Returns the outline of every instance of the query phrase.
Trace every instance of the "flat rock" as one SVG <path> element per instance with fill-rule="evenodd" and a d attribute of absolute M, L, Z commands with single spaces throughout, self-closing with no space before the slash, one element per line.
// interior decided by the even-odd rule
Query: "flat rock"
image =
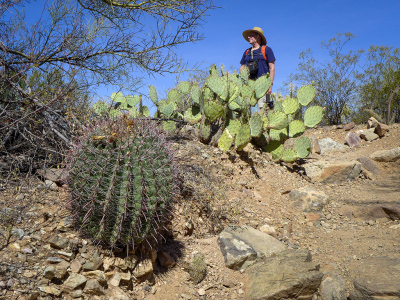
<path fill-rule="evenodd" d="M 385 205 L 387 206 L 382 206 L 382 209 L 388 217 L 392 220 L 400 220 L 400 206 L 389 206 Z"/>
<path fill-rule="evenodd" d="M 64 283 L 64 287 L 68 290 L 73 290 L 77 288 L 87 282 L 87 278 L 84 276 L 79 274 L 73 273 L 72 273 Z"/>
<path fill-rule="evenodd" d="M 133 271 L 132 274 L 135 278 L 138 278 L 152 276 L 153 272 L 153 265 L 150 259 L 145 259 L 138 264 Z"/>
<path fill-rule="evenodd" d="M 381 169 L 379 167 L 373 160 L 368 157 L 364 156 L 362 156 L 357 159 L 362 165 L 363 169 L 364 169 L 370 172 L 375 175 L 379 175 L 381 173 Z"/>
<path fill-rule="evenodd" d="M 349 294 L 349 299 L 353 300 L 372 299 L 400 299 L 400 259 L 381 256 L 383 257 L 372 257 L 363 259 L 350 263 L 348 267 L 350 276 L 353 278 L 354 290 Z"/>
<path fill-rule="evenodd" d="M 230 225 L 225 228 L 218 237 L 218 243 L 225 260 L 225 265 L 229 268 L 236 270 L 247 267 L 257 260 L 285 250 L 286 246 L 278 240 L 271 236 L 248 226 L 238 226 Z"/>
<path fill-rule="evenodd" d="M 88 280 L 83 291 L 85 293 L 93 295 L 104 295 L 104 289 L 99 282 L 95 279 L 91 279 L 89 280 Z"/>
<path fill-rule="evenodd" d="M 323 154 L 329 152 L 337 151 L 347 149 L 349 149 L 349 147 L 341 143 L 339 143 L 335 141 L 328 137 L 329 138 L 320 139 L 318 142 L 319 146 L 321 150 L 321 154 Z"/>
<path fill-rule="evenodd" d="M 264 259 L 249 267 L 246 271 L 250 280 L 248 294 L 248 299 L 255 300 L 310 299 L 316 293 L 323 278 L 323 273 L 319 271 L 319 264 L 311 261 L 311 255 L 308 251 L 302 250 L 287 250 Z"/>
<path fill-rule="evenodd" d="M 65 238 L 59 235 L 54 235 L 49 241 L 50 245 L 54 248 L 59 249 L 63 249 L 67 247 L 69 242 L 68 239 Z"/>
<path fill-rule="evenodd" d="M 367 127 L 368 129 L 372 128 L 376 128 L 379 124 L 379 121 L 374 118 L 375 117 L 370 117 L 368 121 L 367 122 Z"/>
<path fill-rule="evenodd" d="M 389 126 L 385 124 L 381 123 L 379 123 L 375 129 L 375 133 L 380 137 L 383 137 L 386 133 L 387 132 L 389 131 Z"/>
<path fill-rule="evenodd" d="M 300 208 L 305 212 L 310 212 L 321 211 L 323 207 L 327 204 L 328 198 L 324 192 L 320 191 L 313 187 L 303 187 L 298 189 L 294 190 L 289 193 L 289 199 L 292 200 L 292 206 Z"/>
<path fill-rule="evenodd" d="M 347 131 L 348 131 L 354 128 L 355 127 L 355 123 L 352 121 L 348 123 L 344 126 L 344 130 Z"/>
<path fill-rule="evenodd" d="M 122 289 L 116 286 L 109 286 L 105 291 L 108 300 L 128 300 L 133 299 L 127 295 Z"/>
<path fill-rule="evenodd" d="M 304 166 L 307 176 L 310 177 L 313 182 L 334 183 L 339 183 L 345 181 L 350 181 L 356 179 L 360 174 L 362 170 L 362 165 L 359 161 L 342 162 L 338 162 L 332 163 L 324 161 L 318 161 L 316 162 L 309 163 Z"/>
<path fill-rule="evenodd" d="M 323 300 L 347 300 L 346 285 L 346 284 L 343 277 L 337 274 L 328 274 L 330 275 L 325 275 L 323 279 L 319 288 L 318 295 L 318 299 Z"/>
<path fill-rule="evenodd" d="M 367 141 L 372 141 L 379 138 L 379 136 L 375 133 L 369 130 L 364 130 L 360 131 L 360 138 L 361 138 Z"/>
<path fill-rule="evenodd" d="M 61 295 L 62 292 L 58 289 L 52 286 L 39 286 L 38 289 L 43 292 L 47 294 L 53 295 L 57 297 Z"/>
<path fill-rule="evenodd" d="M 354 132 L 350 132 L 346 134 L 345 139 L 346 143 L 348 144 L 350 148 L 355 148 L 359 146 L 361 142 L 361 140 L 359 136 L 355 133 Z"/>
<path fill-rule="evenodd" d="M 50 168 L 48 169 L 41 169 L 37 170 L 37 174 L 42 177 L 55 183 L 60 184 L 64 181 L 67 175 L 65 169 L 60 169 Z"/>
<path fill-rule="evenodd" d="M 375 152 L 374 153 L 370 155 L 370 158 L 375 161 L 384 162 L 389 162 L 398 161 L 396 160 L 400 159 L 400 147 L 399 147 L 388 150 L 382 150 Z"/>

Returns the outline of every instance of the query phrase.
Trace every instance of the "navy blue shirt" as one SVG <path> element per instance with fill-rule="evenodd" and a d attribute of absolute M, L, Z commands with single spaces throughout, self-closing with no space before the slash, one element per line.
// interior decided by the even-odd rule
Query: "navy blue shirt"
<path fill-rule="evenodd" d="M 242 58 L 240 62 L 241 65 L 246 65 L 250 61 L 256 60 L 258 56 L 258 69 L 257 76 L 252 76 L 249 78 L 254 79 L 255 79 L 260 77 L 270 72 L 268 63 L 273 62 L 275 61 L 275 57 L 273 52 L 271 48 L 267 46 L 265 50 L 265 53 L 267 57 L 267 61 L 265 60 L 261 51 L 261 47 L 263 47 L 264 46 L 260 46 L 259 48 L 253 51 L 253 56 L 252 58 L 251 51 L 252 50 L 249 50 L 247 56 L 246 53 L 247 49 L 243 54 Z"/>

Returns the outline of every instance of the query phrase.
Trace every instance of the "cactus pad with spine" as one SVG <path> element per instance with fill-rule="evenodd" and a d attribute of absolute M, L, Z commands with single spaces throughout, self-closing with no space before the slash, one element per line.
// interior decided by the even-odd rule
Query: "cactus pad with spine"
<path fill-rule="evenodd" d="M 180 92 L 184 95 L 185 95 L 189 94 L 190 90 L 190 86 L 188 82 L 186 81 L 182 81 L 178 83 L 178 88 Z"/>
<path fill-rule="evenodd" d="M 299 103 L 297 99 L 293 98 L 286 98 L 283 102 L 282 104 L 283 112 L 288 115 L 293 114 L 299 109 Z"/>
<path fill-rule="evenodd" d="M 297 95 L 299 102 L 301 105 L 306 106 L 314 99 L 316 93 L 315 88 L 314 86 L 310 85 L 304 85 L 298 90 Z"/>
<path fill-rule="evenodd" d="M 258 137 L 262 134 L 263 126 L 263 122 L 262 117 L 260 113 L 256 113 L 254 114 L 253 114 L 249 121 L 249 123 L 251 130 L 251 136 L 254 137 Z"/>
<path fill-rule="evenodd" d="M 190 124 L 194 124 L 200 121 L 202 117 L 201 113 L 200 112 L 200 108 L 194 105 L 193 106 L 187 109 L 184 114 L 184 120 L 190 123 Z"/>
<path fill-rule="evenodd" d="M 94 102 L 93 108 L 94 112 L 99 115 L 103 115 L 107 112 L 109 107 L 108 106 L 104 101 L 99 101 L 95 103 Z"/>
<path fill-rule="evenodd" d="M 285 128 L 279 129 L 270 129 L 269 132 L 269 136 L 271 140 L 279 141 L 283 141 L 287 139 L 288 135 L 288 132 L 286 126 Z"/>
<path fill-rule="evenodd" d="M 299 158 L 306 158 L 311 153 L 312 149 L 312 142 L 310 138 L 306 137 L 301 137 L 295 141 L 295 148 L 298 154 Z"/>
<path fill-rule="evenodd" d="M 289 123 L 289 137 L 291 138 L 301 136 L 305 131 L 305 127 L 304 123 L 300 120 L 293 120 L 293 121 Z"/>
<path fill-rule="evenodd" d="M 147 120 L 132 119 L 124 117 L 120 119 L 101 119 L 88 126 L 81 137 L 75 143 L 69 157 L 68 177 L 67 181 L 71 194 L 70 206 L 74 221 L 81 230 L 95 240 L 100 241 L 111 246 L 129 246 L 133 248 L 143 241 L 156 237 L 170 213 L 171 203 L 177 190 L 176 171 L 172 154 L 170 147 L 156 125 Z M 99 135 L 104 138 L 98 139 Z"/>
<path fill-rule="evenodd" d="M 249 125 L 245 124 L 243 124 L 239 129 L 236 136 L 235 143 L 235 147 L 237 151 L 240 151 L 250 142 L 251 138 L 251 130 Z"/>
<path fill-rule="evenodd" d="M 201 120 L 199 135 L 201 141 L 206 143 L 210 140 L 211 136 L 211 133 L 212 129 L 210 121 L 206 118 L 203 117 L 202 122 Z"/>
<path fill-rule="evenodd" d="M 266 94 L 271 85 L 271 79 L 265 75 L 260 77 L 255 81 L 255 92 L 256 98 L 260 99 L 262 97 Z"/>
<path fill-rule="evenodd" d="M 177 107 L 176 103 L 174 102 L 170 102 L 170 103 L 160 106 L 159 111 L 164 114 L 168 118 L 172 116 Z"/>
<path fill-rule="evenodd" d="M 122 102 L 124 98 L 122 93 L 120 92 L 115 92 L 111 94 L 111 100 L 114 102 L 120 103 Z"/>
<path fill-rule="evenodd" d="M 156 105 L 158 104 L 158 97 L 156 89 L 154 85 L 149 85 L 149 96 L 152 102 Z"/>
<path fill-rule="evenodd" d="M 179 101 L 180 99 L 181 101 L 181 98 L 178 91 L 175 89 L 171 89 L 167 94 L 167 100 L 170 102 L 174 101 L 175 102 Z"/>
<path fill-rule="evenodd" d="M 320 106 L 312 106 L 306 109 L 304 116 L 304 123 L 307 127 L 311 128 L 316 126 L 317 125 L 322 121 L 324 114 L 324 108 Z"/>
<path fill-rule="evenodd" d="M 190 94 L 193 102 L 197 105 L 200 105 L 200 101 L 201 93 L 200 89 L 197 85 L 193 85 L 195 86 L 192 86 Z"/>
<path fill-rule="evenodd" d="M 282 143 L 278 141 L 270 141 L 263 149 L 264 151 L 269 153 L 272 155 L 272 159 L 276 161 L 280 159 L 282 156 L 284 149 L 284 147 Z"/>
<path fill-rule="evenodd" d="M 268 116 L 269 122 L 269 128 L 276 129 L 278 130 L 284 128 L 288 126 L 288 119 L 286 114 L 282 112 L 278 111 L 270 111 Z"/>
<path fill-rule="evenodd" d="M 233 135 L 231 135 L 228 129 L 229 128 L 225 128 L 223 133 L 219 139 L 218 142 L 218 147 L 222 150 L 226 152 L 227 150 L 228 152 L 234 140 L 235 139 Z"/>
<path fill-rule="evenodd" d="M 226 99 L 228 95 L 228 86 L 226 81 L 224 77 L 222 77 L 212 76 L 208 78 L 206 83 L 209 88 L 221 98 L 221 99 L 226 100 Z"/>
<path fill-rule="evenodd" d="M 223 115 L 225 110 L 224 111 L 224 106 L 216 102 L 210 100 L 204 104 L 204 112 L 206 117 L 210 119 L 211 122 L 213 122 Z"/>
<path fill-rule="evenodd" d="M 297 152 L 295 150 L 288 148 L 284 148 L 284 151 L 283 149 L 281 160 L 285 161 L 290 163 L 295 161 L 298 157 Z"/>

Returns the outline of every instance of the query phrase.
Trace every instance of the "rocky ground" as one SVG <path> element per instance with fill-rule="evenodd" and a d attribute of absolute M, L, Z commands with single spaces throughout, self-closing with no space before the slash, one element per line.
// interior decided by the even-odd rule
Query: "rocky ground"
<path fill-rule="evenodd" d="M 183 196 L 176 208 L 171 224 L 171 235 L 160 249 L 136 255 L 119 252 L 112 254 L 82 237 L 71 226 L 66 203 L 68 196 L 65 187 L 47 186 L 40 177 L 19 178 L 19 183 L 0 186 L 1 233 L 0 238 L 0 299 L 237 299 L 247 299 L 250 281 L 248 272 L 227 268 L 217 240 L 220 232 L 227 224 L 246 225 L 267 232 L 290 248 L 310 250 L 314 262 L 318 262 L 323 270 L 333 270 L 345 280 L 348 296 L 353 289 L 354 264 L 365 259 L 382 256 L 400 259 L 400 221 L 382 210 L 383 206 L 395 207 L 400 204 L 400 162 L 376 162 L 381 173 L 362 172 L 350 181 L 318 181 L 307 175 L 305 166 L 314 162 L 327 161 L 334 163 L 353 161 L 363 156 L 367 157 L 380 150 L 400 147 L 400 124 L 394 124 L 382 138 L 367 142 L 363 140 L 358 148 L 327 149 L 318 154 L 313 154 L 300 165 L 272 162 L 268 154 L 258 152 L 250 147 L 246 153 L 225 153 L 194 140 L 179 140 L 174 143 L 186 178 L 188 194 Z M 327 197 L 319 209 L 307 210 L 295 204 L 293 192 L 305 187 L 312 187 Z M 328 137 L 344 146 L 347 130 L 334 127 L 321 127 L 305 132 L 320 140 Z M 355 132 L 366 127 L 360 124 L 350 131 Z"/>

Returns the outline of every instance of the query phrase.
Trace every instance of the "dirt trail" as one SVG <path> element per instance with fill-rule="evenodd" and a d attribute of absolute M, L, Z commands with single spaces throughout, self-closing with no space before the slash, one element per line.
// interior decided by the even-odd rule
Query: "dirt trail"
<path fill-rule="evenodd" d="M 349 263 L 365 257 L 381 255 L 400 258 L 400 228 L 399 221 L 393 221 L 370 210 L 376 204 L 400 204 L 400 162 L 392 163 L 377 163 L 383 172 L 372 180 L 364 178 L 338 184 L 312 183 L 303 176 L 291 165 L 271 162 L 266 155 L 253 150 L 248 157 L 242 157 L 234 153 L 227 154 L 196 141 L 180 141 L 177 145 L 178 153 L 189 158 L 188 163 L 201 168 L 216 180 L 208 186 L 224 187 L 223 196 L 203 199 L 211 208 L 226 212 L 227 217 L 221 224 L 246 224 L 258 229 L 266 224 L 276 229 L 276 237 L 291 248 L 309 249 L 313 256 L 313 260 L 319 262 L 323 268 L 336 269 L 346 280 L 349 289 L 353 288 L 348 268 Z M 132 299 L 245 299 L 248 279 L 246 274 L 226 268 L 217 241 L 217 235 L 208 229 L 218 223 L 209 222 L 209 216 L 203 211 L 198 211 L 197 215 L 184 214 L 185 204 L 183 202 L 177 209 L 172 224 L 174 235 L 162 249 L 168 252 L 176 259 L 176 267 L 169 269 L 155 267 L 155 285 L 151 282 L 144 282 L 135 286 L 128 292 Z M 64 190 L 52 191 L 26 188 L 17 190 L 5 190 L 0 197 L 0 209 L 18 207 L 29 213 L 27 218 L 23 218 L 14 225 L 26 231 L 33 230 L 33 234 L 42 233 L 44 241 L 58 232 L 70 238 L 76 238 L 80 235 L 70 229 L 65 233 L 63 225 L 67 214 L 65 208 L 66 194 Z M 400 147 L 400 125 L 396 124 L 390 127 L 390 131 L 384 138 L 371 142 L 363 142 L 359 148 L 337 151 L 309 158 L 321 160 L 354 160 L 361 156 L 367 156 L 378 150 Z M 306 213 L 292 206 L 287 191 L 311 185 L 326 194 L 330 201 L 319 214 Z M 196 285 L 191 282 L 189 274 L 185 270 L 186 263 L 190 261 L 193 255 L 200 252 L 204 255 L 207 266 L 207 275 L 203 281 Z M 320 139 L 329 137 L 337 142 L 344 143 L 345 131 L 340 129 L 334 130 L 331 126 L 306 131 Z M 0 250 L 4 263 L 17 265 L 20 256 L 6 248 Z M 193 236 L 185 235 L 185 225 L 191 216 L 194 226 Z M 44 253 L 43 243 L 35 242 L 36 251 Z M 25 200 L 16 200 L 20 193 L 25 193 Z M 45 257 L 52 254 L 46 250 L 47 253 L 37 257 Z M 358 219 L 351 214 L 353 208 Z M 364 127 L 358 126 L 353 131 Z"/>

